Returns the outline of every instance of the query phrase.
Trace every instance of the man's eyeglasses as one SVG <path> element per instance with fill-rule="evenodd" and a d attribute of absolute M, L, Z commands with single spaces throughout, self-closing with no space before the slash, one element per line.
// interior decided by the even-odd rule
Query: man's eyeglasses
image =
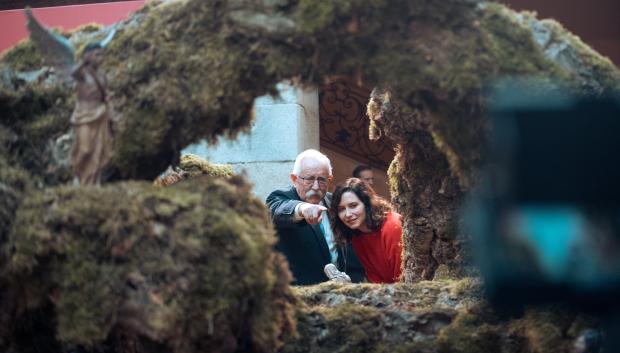
<path fill-rule="evenodd" d="M 315 181 L 318 181 L 319 184 L 324 186 L 327 185 L 328 179 L 329 178 L 321 177 L 315 177 L 309 176 L 311 177 L 305 177 L 299 176 L 298 178 L 302 180 L 304 184 L 309 185 L 313 185 Z"/>

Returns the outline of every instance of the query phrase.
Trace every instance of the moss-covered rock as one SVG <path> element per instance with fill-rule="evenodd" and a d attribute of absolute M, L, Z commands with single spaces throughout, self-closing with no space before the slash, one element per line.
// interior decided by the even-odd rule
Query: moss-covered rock
<path fill-rule="evenodd" d="M 411 28 L 419 33 L 391 40 L 408 49 L 399 51 L 419 60 L 419 67 L 412 67 L 406 73 L 404 64 L 380 76 L 386 88 L 375 90 L 368 105 L 372 135 L 383 134 L 395 144 L 396 156 L 388 171 L 393 201 L 404 216 L 404 280 L 408 282 L 433 278 L 438 267 L 443 265 L 449 277 L 472 274 L 467 235 L 459 231 L 459 209 L 464 196 L 477 183 L 479 168 L 483 162 L 488 130 L 486 88 L 493 86 L 503 78 L 529 78 L 539 86 L 561 83 L 578 94 L 601 95 L 613 92 L 620 87 L 620 73 L 608 60 L 595 53 L 555 22 L 537 20 L 532 14 L 514 12 L 499 4 L 480 2 L 445 3 L 435 5 L 436 12 L 446 15 L 431 21 L 422 19 L 412 21 Z M 391 51 L 389 61 L 404 61 Z M 463 13 L 459 15 L 452 12 L 459 8 Z M 430 6 L 419 8 L 423 14 Z"/>
<path fill-rule="evenodd" d="M 292 77 L 299 68 L 285 69 L 278 67 L 279 72 L 275 72 L 267 56 L 286 55 L 297 56 L 291 48 L 288 53 L 276 53 L 279 45 L 266 36 L 236 27 L 230 22 L 231 10 L 225 2 L 188 1 L 184 2 L 168 2 L 144 8 L 139 26 L 125 29 L 111 44 L 103 67 L 111 72 L 110 90 L 114 92 L 114 104 L 122 116 L 114 162 L 123 177 L 140 177 L 147 172 L 151 178 L 174 161 L 182 148 L 203 138 L 215 141 L 221 135 L 235 136 L 237 132 L 247 129 L 251 121 L 251 109 L 254 98 L 268 92 L 275 93 L 275 84 L 282 79 Z"/>
<path fill-rule="evenodd" d="M 2 61 L 10 66 L 17 71 L 29 71 L 39 69 L 43 66 L 43 59 L 39 51 L 31 40 L 26 39 L 17 44 L 2 54 Z"/>
<path fill-rule="evenodd" d="M 225 164 L 214 164 L 194 154 L 187 154 L 182 156 L 178 167 L 170 167 L 155 179 L 154 185 L 159 186 L 167 186 L 175 184 L 186 179 L 205 175 L 213 177 L 225 178 L 229 178 L 233 176 L 233 170 L 231 165 Z"/>
<path fill-rule="evenodd" d="M 404 2 L 384 0 L 353 0 L 336 2 L 290 1 L 262 2 L 239 0 L 203 2 L 205 1 L 151 1 L 130 19 L 116 26 L 119 31 L 107 50 L 103 66 L 109 81 L 110 101 L 121 117 L 112 165 L 120 178 L 152 179 L 178 160 L 181 149 L 204 138 L 214 142 L 221 135 L 233 135 L 248 128 L 251 120 L 251 107 L 255 97 L 276 91 L 276 83 L 289 78 L 302 83 L 317 83 L 331 75 L 348 75 L 357 77 L 368 85 L 390 87 L 394 95 L 411 108 L 423 105 L 433 111 L 433 136 L 462 187 L 470 187 L 480 153 L 484 122 L 480 117 L 484 90 L 492 80 L 508 75 L 523 75 L 572 81 L 585 90 L 603 93 L 618 83 L 618 72 L 609 61 L 601 58 L 556 24 L 547 26 L 554 39 L 551 43 L 567 43 L 575 48 L 569 55 L 580 69 L 565 64 L 567 56 L 550 55 L 550 47 L 532 35 L 537 20 L 530 15 L 518 14 L 498 4 L 475 1 L 444 1 L 439 3 L 423 0 Z M 16 69 L 35 69 L 36 63 L 19 66 L 13 58 L 23 57 L 18 53 L 35 50 L 27 42 L 5 55 L 5 61 Z M 71 37 L 77 45 L 103 34 L 85 29 Z"/>
<path fill-rule="evenodd" d="M 414 352 L 418 353 L 445 352 L 471 353 L 478 352 L 558 352 L 569 353 L 578 334 L 584 328 L 598 329 L 596 320 L 576 313 L 564 307 L 531 307 L 519 313 L 498 315 L 483 300 L 481 282 L 473 277 L 459 280 L 423 281 L 413 284 L 378 285 L 372 284 L 348 284 L 328 283 L 315 286 L 295 288 L 295 293 L 303 304 L 298 309 L 298 336 L 286 343 L 282 352 Z"/>
<path fill-rule="evenodd" d="M 212 163 L 194 154 L 186 154 L 181 157 L 179 168 L 191 177 L 202 175 L 207 175 L 215 177 L 228 178 L 233 177 L 233 170 L 231 165 L 227 164 L 218 164 Z"/>
<path fill-rule="evenodd" d="M 282 339 L 294 331 L 292 316 L 292 297 L 288 285 L 290 275 L 282 257 L 272 252 L 273 232 L 265 207 L 250 195 L 250 188 L 242 179 L 233 178 L 228 181 L 218 178 L 200 177 L 165 188 L 156 188 L 146 183 L 121 183 L 99 188 L 62 187 L 28 194 L 17 212 L 11 233 L 0 249 L 6 257 L 2 264 L 0 297 L 13 299 L 2 303 L 1 326 L 3 350 L 25 351 L 42 347 L 15 346 L 19 341 L 17 329 L 33 313 L 53 306 L 53 315 L 43 319 L 55 324 L 48 328 L 61 346 L 101 347 L 119 330 L 136 339 L 136 344 L 151 344 L 166 352 L 197 352 L 208 351 L 231 352 L 269 352 L 281 345 Z"/>
<path fill-rule="evenodd" d="M 28 171 L 34 180 L 43 185 L 53 185 L 71 180 L 71 173 L 68 167 L 55 160 L 53 151 L 57 139 L 68 132 L 70 125 L 69 120 L 73 107 L 74 101 L 69 91 L 45 69 L 26 73 L 18 73 L 0 64 L 0 127 L 4 132 L 0 139 L 3 146 L 0 152 L 10 164 Z"/>
<path fill-rule="evenodd" d="M 376 127 L 396 144 L 395 157 L 388 171 L 393 201 L 403 216 L 404 245 L 403 264 L 403 280 L 408 283 L 423 279 L 430 280 L 435 277 L 437 268 L 442 267 L 447 278 L 472 274 L 467 237 L 457 231 L 459 211 L 464 193 L 456 176 L 451 171 L 449 157 L 443 154 L 432 131 L 432 116 L 421 108 L 409 109 L 407 105 L 395 100 L 390 92 L 378 89 L 374 89 L 366 111 Z"/>
<path fill-rule="evenodd" d="M 0 154 L 0 244 L 4 244 L 7 241 L 16 211 L 25 195 L 34 187 L 30 175 L 22 169 L 11 166 Z M 3 263 L 3 254 L 0 252 L 0 263 Z M 1 129 L 0 134 L 2 134 Z"/>
<path fill-rule="evenodd" d="M 543 314 L 525 314 L 509 322 L 498 320 L 479 299 L 479 284 L 439 280 L 459 273 L 461 251 L 454 213 L 462 195 L 475 185 L 486 137 L 485 90 L 496 79 L 508 76 L 533 76 L 544 82 L 562 80 L 581 93 L 604 94 L 618 87 L 619 71 L 555 23 L 541 23 L 528 14 L 518 14 L 498 4 L 480 1 L 376 0 L 321 1 L 188 0 L 180 1 L 151 1 L 121 25 L 107 52 L 102 68 L 107 73 L 109 101 L 119 115 L 112 168 L 121 179 L 151 179 L 178 161 L 181 149 L 199 140 L 234 134 L 249 128 L 254 97 L 275 92 L 276 83 L 286 79 L 310 85 L 332 75 L 351 75 L 370 86 L 388 87 L 399 110 L 378 110 L 372 124 L 397 144 L 398 156 L 390 171 L 395 199 L 405 219 L 407 262 L 425 261 L 424 268 L 406 267 L 410 281 L 435 277 L 436 268 L 447 268 L 436 282 L 387 286 L 335 286 L 331 284 L 303 289 L 297 295 L 308 302 L 297 311 L 300 335 L 283 349 L 290 351 L 466 351 L 498 348 L 510 352 L 566 347 L 577 326 L 568 315 L 559 321 Z M 1 182 L 8 187 L 0 216 L 13 222 L 3 228 L 0 286 L 0 349 L 6 351 L 35 350 L 38 341 L 26 338 L 35 331 L 46 340 L 45 351 L 112 344 L 125 340 L 163 351 L 272 351 L 292 329 L 289 276 L 280 257 L 270 251 L 272 232 L 264 208 L 248 197 L 248 187 L 234 178 L 230 181 L 199 178 L 162 189 L 135 182 L 96 188 L 53 187 L 70 179 L 52 152 L 66 139 L 74 93 L 47 69 L 40 70 L 40 57 L 27 41 L 5 55 L 0 70 L 0 157 L 8 166 Z M 71 35 L 77 47 L 102 33 L 90 29 Z M 549 30 L 549 40 L 532 35 L 538 24 Z M 27 178 L 42 188 L 33 190 L 23 187 Z M 427 232 L 415 240 L 415 228 Z"/>
<path fill-rule="evenodd" d="M 611 91 L 620 89 L 620 77 L 617 67 L 606 57 L 602 56 L 586 44 L 577 36 L 571 33 L 556 21 L 551 19 L 539 20 L 531 13 L 523 12 L 513 17 L 532 31 L 536 44 L 541 47 L 546 58 L 557 63 L 575 79 L 579 88 L 582 92 L 594 95 L 605 94 Z"/>

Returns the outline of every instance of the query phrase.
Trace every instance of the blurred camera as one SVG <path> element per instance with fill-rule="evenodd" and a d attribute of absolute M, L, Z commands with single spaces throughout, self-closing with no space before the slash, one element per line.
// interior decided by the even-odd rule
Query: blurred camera
<path fill-rule="evenodd" d="M 489 300 L 498 307 L 507 307 L 519 304 L 566 301 L 579 306 L 581 310 L 607 310 L 618 305 L 620 294 L 620 102 L 619 96 L 599 98 L 571 96 L 558 86 L 552 88 L 535 83 L 512 82 L 503 84 L 493 95 L 490 117 L 491 128 L 488 158 L 482 171 L 483 181 L 466 206 L 464 216 L 473 238 L 476 257 L 479 262 Z"/>

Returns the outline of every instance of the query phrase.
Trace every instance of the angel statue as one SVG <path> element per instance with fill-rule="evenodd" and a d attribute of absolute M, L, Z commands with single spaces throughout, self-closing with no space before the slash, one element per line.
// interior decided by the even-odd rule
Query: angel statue
<path fill-rule="evenodd" d="M 31 39 L 40 51 L 46 63 L 58 70 L 65 80 L 75 80 L 76 96 L 76 103 L 70 120 L 75 136 L 71 151 L 71 164 L 80 185 L 98 185 L 101 181 L 103 171 L 112 158 L 114 117 L 110 108 L 106 91 L 106 77 L 97 70 L 103 58 L 103 50 L 110 41 L 116 32 L 112 29 L 103 41 L 90 43 L 85 46 L 80 63 L 75 63 L 75 47 L 64 37 L 56 34 L 42 26 L 27 6 L 25 10 Z"/>

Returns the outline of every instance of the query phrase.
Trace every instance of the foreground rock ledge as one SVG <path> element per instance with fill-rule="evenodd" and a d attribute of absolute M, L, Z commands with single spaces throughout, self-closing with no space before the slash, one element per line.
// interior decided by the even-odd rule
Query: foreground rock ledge
<path fill-rule="evenodd" d="M 596 326 L 593 319 L 560 307 L 526 308 L 521 312 L 508 317 L 496 314 L 483 299 L 481 281 L 475 277 L 459 280 L 447 280 L 425 281 L 413 284 L 378 285 L 366 284 L 345 284 L 327 283 L 315 286 L 297 287 L 294 291 L 303 304 L 298 308 L 298 337 L 286 343 L 283 352 L 468 352 L 571 352 L 575 338 L 583 329 Z"/>
<path fill-rule="evenodd" d="M 102 187 L 69 187 L 47 188 L 43 191 L 15 187 L 9 191 L 23 199 L 16 212 L 9 233 L 0 240 L 0 352 L 124 352 L 270 352 L 282 345 L 283 338 L 294 331 L 294 299 L 288 285 L 290 275 L 283 256 L 270 250 L 275 240 L 271 222 L 261 201 L 252 197 L 249 184 L 239 177 L 223 179 L 204 176 L 184 181 L 166 188 L 157 188 L 146 182 L 113 183 Z"/>

